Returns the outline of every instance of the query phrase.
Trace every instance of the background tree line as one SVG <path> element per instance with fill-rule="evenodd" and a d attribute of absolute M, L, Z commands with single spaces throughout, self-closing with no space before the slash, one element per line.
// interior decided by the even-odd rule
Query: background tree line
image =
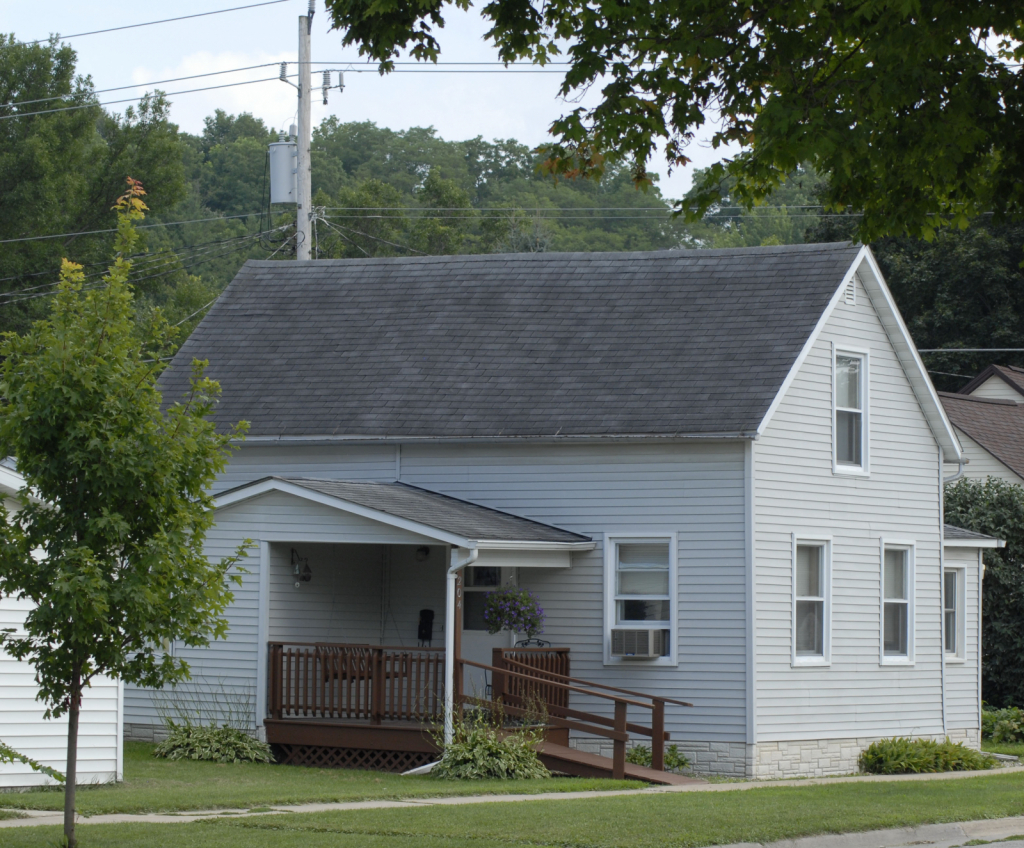
<path fill-rule="evenodd" d="M 96 284 L 114 241 L 110 226 L 108 203 L 129 173 L 147 185 L 150 213 L 131 272 L 142 313 L 159 305 L 172 323 L 182 322 L 187 333 L 247 258 L 290 259 L 293 212 L 268 205 L 267 145 L 278 136 L 258 118 L 215 111 L 199 134 L 184 133 L 170 119 L 168 102 L 157 93 L 121 114 L 109 114 L 98 103 L 90 78 L 77 74 L 75 51 L 55 42 L 24 46 L 11 36 L 0 40 L 0 105 L 0 129 L 0 242 L 68 232 L 62 238 L 0 243 L 0 330 L 22 330 L 46 312 L 62 257 L 84 264 L 87 284 Z M 395 131 L 367 122 L 342 123 L 332 116 L 314 130 L 312 151 L 314 205 L 320 208 L 314 252 L 322 258 L 495 252 L 640 250 L 780 244 L 848 239 L 856 232 L 857 214 L 824 215 L 819 204 L 829 186 L 810 166 L 793 169 L 766 205 L 746 210 L 726 179 L 717 202 L 699 222 L 687 224 L 670 216 L 671 202 L 658 190 L 656 174 L 646 191 L 636 189 L 629 163 L 608 161 L 601 180 L 553 178 L 542 173 L 542 155 L 514 139 L 447 141 L 429 127 Z M 983 215 L 965 229 L 940 228 L 931 241 L 905 237 L 880 239 L 872 244 L 918 347 L 1024 347 L 1024 224 L 994 223 Z M 925 360 L 939 389 L 955 389 L 991 361 L 1024 366 L 1024 356 L 928 353 Z M 86 108 L 21 117 L 56 98 Z M 706 183 L 707 172 L 696 173 L 695 186 Z M 152 226 L 192 220 L 188 225 Z"/>

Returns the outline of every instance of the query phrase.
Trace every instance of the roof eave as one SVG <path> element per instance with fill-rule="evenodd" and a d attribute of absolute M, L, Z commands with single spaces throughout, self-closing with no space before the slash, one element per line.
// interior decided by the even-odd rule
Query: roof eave
<path fill-rule="evenodd" d="M 398 516 L 317 491 L 277 477 L 268 476 L 220 493 L 214 497 L 214 509 L 221 509 L 250 500 L 273 491 L 281 492 L 330 507 L 456 547 L 470 549 L 545 551 L 588 551 L 596 548 L 596 542 L 583 539 L 570 542 L 558 542 L 533 539 L 511 540 L 493 540 L 473 538 Z"/>
<path fill-rule="evenodd" d="M 728 432 L 651 434 L 573 434 L 458 436 L 358 435 L 333 434 L 311 435 L 270 435 L 246 436 L 232 441 L 239 444 L 269 444 L 292 443 L 311 445 L 341 443 L 346 442 L 408 444 L 431 443 L 473 443 L 477 444 L 514 442 L 551 443 L 605 441 L 644 441 L 703 440 L 712 441 L 757 440 L 760 434 L 756 431 L 730 431 Z"/>

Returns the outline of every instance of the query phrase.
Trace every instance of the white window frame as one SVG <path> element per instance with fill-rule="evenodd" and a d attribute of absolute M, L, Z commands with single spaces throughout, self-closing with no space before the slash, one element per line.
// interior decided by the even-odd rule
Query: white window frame
<path fill-rule="evenodd" d="M 911 540 L 888 538 L 881 538 L 879 549 L 879 628 L 878 626 L 880 664 L 886 666 L 909 666 L 915 664 L 916 563 L 916 542 Z M 907 551 L 907 641 L 907 654 L 903 656 L 886 655 L 884 647 L 885 567 L 885 552 L 887 548 Z"/>
<path fill-rule="evenodd" d="M 604 646 L 604 666 L 624 666 L 628 668 L 649 668 L 653 666 L 676 666 L 678 662 L 679 629 L 678 624 L 678 557 L 677 534 L 673 532 L 642 533 L 638 532 L 617 532 L 604 534 L 605 607 Z M 670 619 L 668 625 L 646 628 L 653 630 L 669 629 L 670 650 L 668 655 L 648 660 L 625 659 L 611 656 L 611 629 L 620 626 L 616 624 L 616 600 L 617 552 L 619 544 L 665 543 L 669 544 L 669 585 Z M 641 623 L 630 629 L 645 629 Z"/>
<path fill-rule="evenodd" d="M 869 476 L 870 472 L 870 352 L 866 349 L 833 344 L 831 369 L 832 367 L 832 457 L 833 473 L 837 475 Z M 846 465 L 838 463 L 837 390 L 837 359 L 840 355 L 861 359 L 861 459 L 863 463 L 859 466 Z"/>
<path fill-rule="evenodd" d="M 965 620 L 966 592 L 966 568 L 959 566 L 945 566 L 943 570 L 943 582 L 941 590 L 942 603 L 943 639 L 943 652 L 946 663 L 964 663 L 966 659 L 965 646 L 966 631 Z M 948 571 L 956 574 L 957 583 L 956 596 L 956 652 L 947 652 L 945 648 L 946 629 L 945 624 L 945 575 Z"/>
<path fill-rule="evenodd" d="M 832 608 L 831 599 L 832 577 L 832 539 L 830 535 L 794 533 L 791 536 L 791 602 L 791 667 L 827 667 L 831 665 L 831 616 Z M 802 545 L 823 547 L 823 656 L 798 656 L 796 652 L 797 631 L 797 547 Z"/>

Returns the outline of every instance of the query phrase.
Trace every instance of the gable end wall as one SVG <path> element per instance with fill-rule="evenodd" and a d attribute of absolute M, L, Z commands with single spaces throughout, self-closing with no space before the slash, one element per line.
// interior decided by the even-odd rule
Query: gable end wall
<path fill-rule="evenodd" d="M 849 750 L 859 752 L 863 740 L 882 736 L 942 734 L 943 730 L 940 681 L 939 538 L 940 513 L 938 448 L 910 385 L 860 280 L 855 307 L 839 302 L 761 439 L 755 443 L 756 729 L 761 775 L 787 774 L 781 765 L 787 757 L 820 758 L 800 772 L 850 771 Z M 830 667 L 792 667 L 792 534 L 832 538 L 831 663 Z M 833 346 L 870 350 L 870 477 L 857 477 L 832 474 L 832 356 Z M 916 542 L 916 594 L 915 635 L 916 663 L 908 667 L 880 665 L 880 541 L 882 537 Z M 977 717 L 960 716 L 957 720 L 977 725 Z"/>

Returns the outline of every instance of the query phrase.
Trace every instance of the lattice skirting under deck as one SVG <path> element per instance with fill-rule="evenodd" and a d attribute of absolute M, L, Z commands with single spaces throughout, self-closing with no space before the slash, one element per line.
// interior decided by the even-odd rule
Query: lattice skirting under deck
<path fill-rule="evenodd" d="M 394 772 L 400 773 L 433 762 L 436 758 L 435 754 L 424 752 L 410 752 L 303 745 L 276 744 L 273 747 L 279 763 L 284 764 L 323 768 L 342 768 Z"/>

